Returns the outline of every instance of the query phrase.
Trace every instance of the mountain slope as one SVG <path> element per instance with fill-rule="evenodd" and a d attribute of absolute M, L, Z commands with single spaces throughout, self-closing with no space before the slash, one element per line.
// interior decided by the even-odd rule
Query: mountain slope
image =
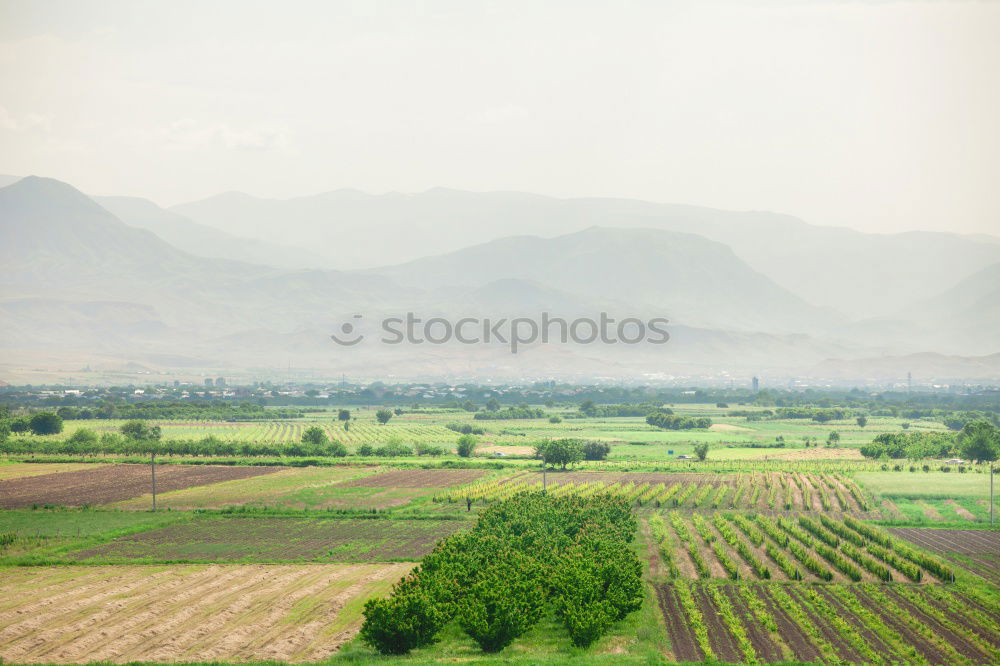
<path fill-rule="evenodd" d="M 617 304 L 622 317 L 632 308 L 637 316 L 656 315 L 667 317 L 678 325 L 775 332 L 805 332 L 827 327 L 837 319 L 811 306 L 748 267 L 725 246 L 694 235 L 646 229 L 595 228 L 550 239 L 525 236 L 502 239 L 441 256 L 426 258 L 398 266 L 375 269 L 371 272 L 387 276 L 399 283 L 431 289 L 460 286 L 480 286 L 503 279 L 532 281 L 574 295 L 579 299 Z"/>
<path fill-rule="evenodd" d="M 766 212 L 741 212 L 623 199 L 601 198 L 562 199 L 512 192 L 473 193 L 439 188 L 416 194 L 369 195 L 349 189 L 284 200 L 262 199 L 235 192 L 177 206 L 172 210 L 201 223 L 239 235 L 291 243 L 326 253 L 340 268 L 361 268 L 400 263 L 510 236 L 530 234 L 548 237 L 567 234 L 594 226 L 660 229 L 698 234 L 727 245 L 750 266 L 813 305 L 833 308 L 857 319 L 884 314 L 887 304 L 910 304 L 944 290 L 970 274 L 1000 260 L 1000 245 L 982 239 L 944 233 L 868 234 L 844 228 L 814 226 L 790 216 Z"/>
<path fill-rule="evenodd" d="M 194 222 L 178 214 L 165 210 L 148 200 L 136 197 L 103 196 L 93 197 L 95 201 L 128 225 L 150 231 L 177 248 L 194 255 L 293 269 L 326 267 L 329 261 L 303 248 L 293 248 L 250 238 L 243 238 L 212 227 Z"/>

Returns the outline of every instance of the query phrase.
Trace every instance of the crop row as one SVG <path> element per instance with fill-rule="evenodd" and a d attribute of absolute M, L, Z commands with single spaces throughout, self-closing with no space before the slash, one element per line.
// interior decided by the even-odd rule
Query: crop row
<path fill-rule="evenodd" d="M 722 576 L 735 580 L 743 578 L 803 580 L 813 578 L 828 582 L 839 578 L 855 582 L 867 580 L 889 582 L 893 580 L 919 582 L 929 573 L 943 583 L 955 580 L 953 571 L 936 558 L 913 548 L 880 529 L 848 517 L 842 522 L 822 515 L 819 521 L 807 516 L 773 518 L 760 514 L 717 512 L 708 520 L 701 513 L 685 514 L 669 510 L 667 522 L 658 521 L 660 551 L 664 551 L 669 543 L 675 545 L 669 554 L 671 575 L 704 578 Z M 674 535 L 666 533 L 667 524 Z M 712 574 L 721 568 L 722 574 Z M 690 561 L 692 568 L 684 566 Z"/>
<path fill-rule="evenodd" d="M 786 660 L 789 655 L 808 663 L 927 664 L 933 663 L 976 664 L 998 663 L 1000 653 L 994 633 L 996 617 L 1000 610 L 994 596 L 984 602 L 982 593 L 939 586 L 900 586 L 868 583 L 853 585 L 780 584 L 771 582 L 697 583 L 682 580 L 659 586 L 658 595 L 664 614 L 681 614 L 681 620 L 667 623 L 675 660 L 736 662 L 752 664 Z"/>
<path fill-rule="evenodd" d="M 838 511 L 856 511 L 861 505 L 848 499 L 852 493 L 843 487 L 843 480 L 829 478 L 825 475 L 779 474 L 740 474 L 731 479 L 718 480 L 708 477 L 702 480 L 653 483 L 615 482 L 609 483 L 602 481 L 553 483 L 548 486 L 548 492 L 556 496 L 571 494 L 585 497 L 598 493 L 610 493 L 629 501 L 638 507 L 700 509 L 705 510 L 730 509 L 753 509 L 810 511 L 814 509 L 813 498 L 823 507 L 832 510 L 836 501 Z M 517 486 L 519 490 L 540 487 L 540 482 L 529 485 L 515 479 L 507 482 L 483 482 L 460 488 L 440 496 L 437 500 L 455 502 L 470 500 L 487 503 L 510 497 L 511 486 Z"/>

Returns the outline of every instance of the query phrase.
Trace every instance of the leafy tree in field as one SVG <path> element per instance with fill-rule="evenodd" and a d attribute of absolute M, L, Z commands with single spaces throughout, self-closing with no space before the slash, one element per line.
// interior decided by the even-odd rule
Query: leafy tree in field
<path fill-rule="evenodd" d="M 351 418 L 351 412 L 347 409 L 340 409 L 338 412 L 338 420 L 345 422 L 349 421 Z"/>
<path fill-rule="evenodd" d="M 318 426 L 311 426 L 304 431 L 300 442 L 308 444 L 321 445 L 327 444 L 329 440 L 324 430 Z"/>
<path fill-rule="evenodd" d="M 478 442 L 477 438 L 470 434 L 462 434 L 457 441 L 457 452 L 459 456 L 468 458 L 472 456 Z"/>
<path fill-rule="evenodd" d="M 582 442 L 577 439 L 559 439 L 541 443 L 536 446 L 536 455 L 540 456 L 546 465 L 559 466 L 563 469 L 582 460 L 584 455 Z"/>
<path fill-rule="evenodd" d="M 531 557 L 515 551 L 500 555 L 492 566 L 483 571 L 474 585 L 469 588 L 458 609 L 459 623 L 463 630 L 487 653 L 497 653 L 537 623 L 540 618 L 546 598 L 546 590 L 542 576 L 544 572 Z"/>
<path fill-rule="evenodd" d="M 414 585 L 404 586 L 396 593 L 385 599 L 370 599 L 364 606 L 365 621 L 360 632 L 362 641 L 384 655 L 400 655 L 435 642 L 435 634 L 441 629 L 448 617 L 430 594 Z"/>
<path fill-rule="evenodd" d="M 395 457 L 411 455 L 413 454 L 413 450 L 409 447 L 399 442 L 390 442 L 374 450 L 375 455 L 383 457 Z"/>
<path fill-rule="evenodd" d="M 959 449 L 963 457 L 976 461 L 996 461 L 1000 455 L 1000 429 L 985 420 L 969 422 L 964 426 L 958 436 Z"/>
<path fill-rule="evenodd" d="M 392 412 L 397 416 L 401 416 L 404 412 L 405 411 L 401 408 L 396 408 Z"/>
<path fill-rule="evenodd" d="M 29 422 L 29 426 L 32 433 L 38 435 L 47 435 L 60 433 L 63 429 L 63 420 L 55 412 L 39 412 L 31 416 Z"/>
<path fill-rule="evenodd" d="M 831 431 L 828 436 L 827 441 L 827 447 L 836 447 L 840 440 L 840 436 L 839 432 Z"/>
<path fill-rule="evenodd" d="M 498 411 L 500 408 L 500 402 L 494 397 L 492 397 L 486 401 L 485 406 L 488 411 Z"/>
<path fill-rule="evenodd" d="M 4 420 L 0 420 L 0 442 L 6 442 L 9 437 L 11 433 L 11 430 L 9 422 Z"/>
<path fill-rule="evenodd" d="M 159 426 L 149 426 L 145 421 L 137 420 L 131 420 L 120 426 L 120 433 L 130 440 L 148 442 L 161 440 L 161 430 Z"/>
<path fill-rule="evenodd" d="M 554 415 L 550 417 L 549 418 L 549 422 L 553 424 L 557 424 L 561 423 L 563 419 L 559 416 L 558 415 Z"/>
<path fill-rule="evenodd" d="M 709 449 L 708 443 L 699 443 L 694 445 L 694 452 L 697 457 L 699 461 L 704 461 L 707 457 Z"/>
<path fill-rule="evenodd" d="M 605 442 L 589 441 L 583 444 L 583 456 L 585 460 L 595 461 L 606 459 L 612 449 L 609 444 Z"/>
<path fill-rule="evenodd" d="M 393 415 L 392 411 L 388 409 L 379 409 L 376 413 L 376 420 L 382 425 L 387 424 Z"/>
<path fill-rule="evenodd" d="M 78 445 L 89 446 L 97 444 L 99 438 L 96 432 L 87 428 L 80 428 L 71 435 L 68 441 Z"/>
<path fill-rule="evenodd" d="M 9 420 L 9 425 L 11 432 L 19 434 L 27 432 L 31 430 L 30 419 L 27 417 L 17 417 Z"/>
<path fill-rule="evenodd" d="M 590 414 L 594 412 L 596 408 L 595 403 L 591 400 L 584 400 L 579 406 L 579 411 L 585 414 Z"/>
<path fill-rule="evenodd" d="M 865 428 L 868 423 L 868 419 L 866 415 L 861 415 L 856 418 L 857 425 L 861 428 Z"/>
<path fill-rule="evenodd" d="M 357 448 L 357 455 L 362 456 L 369 457 L 375 455 L 375 448 L 370 444 L 366 443 L 361 445 Z"/>

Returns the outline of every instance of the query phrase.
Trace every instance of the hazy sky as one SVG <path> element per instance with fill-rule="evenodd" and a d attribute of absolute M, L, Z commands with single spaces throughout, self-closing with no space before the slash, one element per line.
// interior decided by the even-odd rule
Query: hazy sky
<path fill-rule="evenodd" d="M 435 186 L 480 190 L 516 189 L 560 196 L 623 196 L 734 209 L 766 209 L 799 215 L 809 221 L 877 231 L 928 229 L 1000 233 L 1000 2 L 876 2 L 798 1 L 497 2 L 325 2 L 0 0 L 0 173 L 49 175 L 96 194 L 140 194 L 167 206 L 233 189 L 270 197 L 288 197 L 350 186 L 372 192 L 423 190 Z"/>

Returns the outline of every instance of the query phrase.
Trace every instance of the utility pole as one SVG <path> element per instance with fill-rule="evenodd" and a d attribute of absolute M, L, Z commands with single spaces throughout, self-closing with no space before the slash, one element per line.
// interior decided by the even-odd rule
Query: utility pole
<path fill-rule="evenodd" d="M 156 510 L 156 488 L 155 465 L 155 452 L 151 452 L 151 464 L 152 486 L 152 511 L 155 512 Z"/>

